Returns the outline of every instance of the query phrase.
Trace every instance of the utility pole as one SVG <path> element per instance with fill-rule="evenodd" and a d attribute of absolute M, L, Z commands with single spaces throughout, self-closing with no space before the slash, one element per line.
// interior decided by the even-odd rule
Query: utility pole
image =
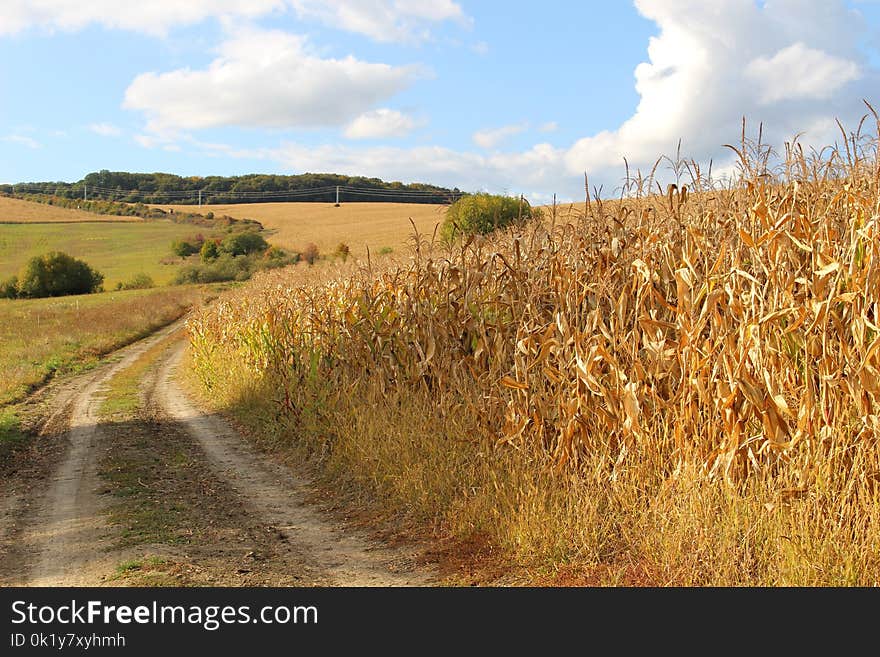
<path fill-rule="evenodd" d="M 87 186 L 88 185 L 84 184 L 83 199 L 85 201 L 87 201 Z"/>
<path fill-rule="evenodd" d="M 201 208 L 202 202 L 202 190 L 199 190 L 198 193 L 198 207 Z"/>
<path fill-rule="evenodd" d="M 339 187 L 337 184 L 336 189 L 336 206 L 339 206 Z"/>

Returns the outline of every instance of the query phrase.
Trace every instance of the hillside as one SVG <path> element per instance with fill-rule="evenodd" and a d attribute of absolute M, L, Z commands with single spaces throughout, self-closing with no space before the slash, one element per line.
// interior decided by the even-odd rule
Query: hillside
<path fill-rule="evenodd" d="M 429 237 L 437 224 L 442 223 L 447 206 L 430 204 L 386 203 L 343 203 L 338 207 L 325 203 L 256 203 L 251 204 L 216 205 L 204 206 L 198 211 L 205 213 L 212 211 L 216 215 L 227 214 L 233 217 L 255 219 L 267 229 L 269 242 L 294 250 L 301 249 L 310 242 L 314 242 L 322 253 L 332 252 L 341 241 L 347 242 L 354 255 L 364 256 L 368 246 L 373 256 L 385 247 L 398 251 L 406 247 L 412 232 L 411 218 L 419 232 Z M 155 205 L 163 210 L 188 211 L 194 208 L 190 205 Z"/>
<path fill-rule="evenodd" d="M 41 203 L 32 202 L 4 196 L 0 196 L 0 223 L 36 223 L 49 222 L 53 223 L 108 222 L 142 222 L 141 218 L 110 215 L 102 215 L 75 209 L 69 209 Z"/>
<path fill-rule="evenodd" d="M 198 231 L 192 226 L 165 221 L 108 222 L 98 224 L 94 220 L 68 224 L 56 223 L 27 223 L 0 225 L 0 281 L 15 275 L 30 258 L 51 251 L 61 251 L 87 262 L 105 275 L 104 286 L 108 290 L 140 273 L 148 274 L 159 286 L 168 283 L 174 278 L 180 263 L 173 259 L 170 247 L 172 241 L 186 237 Z"/>
<path fill-rule="evenodd" d="M 20 182 L 14 185 L 0 184 L 0 193 L 13 194 L 45 194 L 77 200 L 87 195 L 91 199 L 151 203 L 173 202 L 185 205 L 272 202 L 336 202 L 338 193 L 343 201 L 422 203 L 448 203 L 462 195 L 462 191 L 424 183 L 389 182 L 376 178 L 323 173 L 308 173 L 295 175 L 251 174 L 240 176 L 198 176 L 186 177 L 165 173 L 138 173 L 102 171 L 87 174 L 80 182 Z"/>

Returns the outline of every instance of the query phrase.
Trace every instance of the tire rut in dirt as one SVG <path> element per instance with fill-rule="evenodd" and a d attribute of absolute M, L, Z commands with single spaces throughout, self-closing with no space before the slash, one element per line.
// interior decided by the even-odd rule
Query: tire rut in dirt
<path fill-rule="evenodd" d="M 308 495 L 308 480 L 255 450 L 221 417 L 203 413 L 187 399 L 175 380 L 175 374 L 183 355 L 185 344 L 168 351 L 159 369 L 159 377 L 153 389 L 155 406 L 196 438 L 217 474 L 237 491 L 258 516 L 304 553 L 326 573 L 332 584 L 342 586 L 408 586 L 431 585 L 434 580 L 432 573 L 417 564 L 416 554 L 403 549 L 389 547 L 334 525 L 322 512 L 306 502 Z"/>
<path fill-rule="evenodd" d="M 105 552 L 107 532 L 96 467 L 96 451 L 104 438 L 98 413 L 101 386 L 117 372 L 127 367 L 144 351 L 180 328 L 181 322 L 176 322 L 151 336 L 119 351 L 115 359 L 92 372 L 72 379 L 64 385 L 56 401 L 58 408 L 49 417 L 47 425 L 56 425 L 69 415 L 66 432 L 55 448 L 61 453 L 48 475 L 19 497 L 17 509 L 6 509 L 6 516 L 15 518 L 14 525 L 3 539 L 6 554 L 0 572 L 0 581 L 8 585 L 57 586 L 99 585 L 102 573 L 112 568 L 112 557 Z M 39 465 L 30 469 L 39 473 Z"/>

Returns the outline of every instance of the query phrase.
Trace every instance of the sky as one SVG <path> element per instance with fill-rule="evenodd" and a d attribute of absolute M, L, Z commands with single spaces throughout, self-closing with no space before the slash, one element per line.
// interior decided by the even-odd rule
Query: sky
<path fill-rule="evenodd" d="M 682 156 L 713 167 L 718 176 L 732 170 L 734 154 L 724 144 L 738 142 L 744 117 L 750 135 L 762 124 L 765 141 L 778 146 L 794 138 L 816 148 L 841 140 L 837 119 L 850 131 L 867 111 L 863 98 L 880 108 L 880 0 L 644 0 L 626 1 L 275 0 L 0 0 L 0 182 L 76 181 L 93 171 L 169 172 L 185 176 L 320 173 L 358 175 L 525 196 L 533 202 L 584 200 L 584 174 L 605 197 L 619 192 L 627 170 L 648 172 L 662 156 L 674 157 L 680 142 Z M 668 160 L 660 160 L 658 177 L 675 176 Z"/>

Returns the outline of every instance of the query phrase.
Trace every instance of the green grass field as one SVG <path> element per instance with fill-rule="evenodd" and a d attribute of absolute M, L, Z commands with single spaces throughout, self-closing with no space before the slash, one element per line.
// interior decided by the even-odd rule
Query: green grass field
<path fill-rule="evenodd" d="M 175 264 L 162 264 L 162 260 L 172 256 L 170 245 L 173 240 L 200 232 L 198 227 L 162 221 L 143 223 L 86 223 L 56 224 L 40 223 L 0 225 L 0 280 L 16 275 L 29 258 L 51 251 L 62 251 L 86 262 L 105 276 L 104 285 L 108 290 L 142 272 L 151 276 L 157 285 L 169 284 L 179 267 Z"/>

